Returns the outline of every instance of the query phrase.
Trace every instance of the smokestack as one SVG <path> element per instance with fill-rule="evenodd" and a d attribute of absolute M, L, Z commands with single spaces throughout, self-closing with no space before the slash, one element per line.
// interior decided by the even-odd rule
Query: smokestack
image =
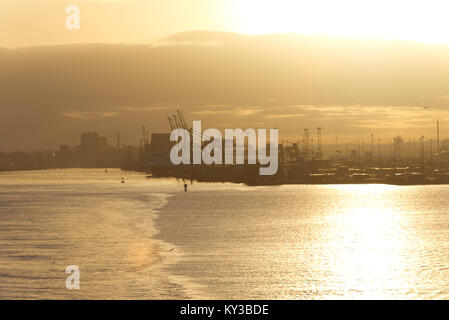
<path fill-rule="evenodd" d="M 357 138 L 357 162 L 361 161 L 360 160 L 360 140 L 361 139 Z"/>
<path fill-rule="evenodd" d="M 439 140 L 440 142 L 439 135 L 439 121 L 437 121 L 437 152 L 438 156 L 440 153 L 440 149 Z"/>
<path fill-rule="evenodd" d="M 396 137 L 394 137 L 393 140 L 393 161 L 396 161 Z"/>
<path fill-rule="evenodd" d="M 142 126 L 142 143 L 144 147 L 146 143 L 146 130 L 145 126 Z"/>

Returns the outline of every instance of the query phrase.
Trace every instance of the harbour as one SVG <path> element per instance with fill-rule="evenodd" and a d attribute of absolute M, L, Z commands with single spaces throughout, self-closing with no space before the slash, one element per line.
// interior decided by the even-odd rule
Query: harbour
<path fill-rule="evenodd" d="M 315 184 L 379 184 L 406 185 L 449 184 L 449 140 L 444 140 L 440 147 L 440 130 L 439 121 L 436 122 L 436 149 L 433 140 L 426 142 L 424 137 L 419 138 L 419 145 L 410 141 L 407 144 L 401 136 L 395 136 L 390 144 L 381 144 L 381 138 L 375 146 L 374 133 L 370 135 L 370 145 L 360 147 L 360 137 L 352 150 L 349 145 L 322 145 L 322 127 L 317 127 L 316 138 L 317 143 L 314 149 L 309 129 L 304 129 L 303 139 L 294 141 L 281 141 L 276 147 L 276 171 L 268 175 L 261 175 L 261 170 L 272 166 L 273 159 L 268 160 L 268 164 L 256 161 L 256 154 L 268 154 L 272 157 L 273 150 L 272 143 L 278 143 L 277 139 L 266 144 L 266 148 L 261 149 L 254 130 L 250 129 L 245 130 L 239 129 L 228 131 L 245 135 L 241 137 L 228 136 L 223 140 L 220 134 L 217 137 L 202 139 L 201 125 L 190 128 L 184 119 L 183 113 L 178 109 L 177 114 L 168 118 L 171 130 L 181 130 L 180 138 L 186 137 L 189 141 L 186 148 L 188 164 L 180 160 L 175 165 L 171 159 L 171 150 L 175 144 L 170 138 L 170 134 L 151 134 L 151 140 L 143 127 L 142 167 L 157 177 L 175 177 L 179 179 L 203 182 L 227 182 L 244 183 L 248 185 Z M 190 158 L 201 159 L 201 152 L 205 153 L 209 140 L 213 140 L 212 163 L 203 164 L 199 161 L 190 164 Z M 347 149 L 346 155 L 340 151 L 343 147 Z"/>

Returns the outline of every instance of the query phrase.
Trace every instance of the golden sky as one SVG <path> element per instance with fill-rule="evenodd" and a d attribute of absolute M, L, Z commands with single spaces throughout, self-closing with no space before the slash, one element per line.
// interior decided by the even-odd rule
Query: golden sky
<path fill-rule="evenodd" d="M 0 46 L 14 46 L 92 42 L 147 43 L 174 33 L 193 30 L 213 30 L 252 34 L 283 33 L 321 34 L 421 41 L 431 43 L 449 43 L 449 20 L 447 16 L 449 4 L 446 0 L 273 0 L 71 0 L 2 0 L 0 4 Z M 70 31 L 65 28 L 65 7 L 70 4 L 77 4 L 81 10 L 81 31 Z"/>
<path fill-rule="evenodd" d="M 111 138 L 120 129 L 127 144 L 135 144 L 139 141 L 141 125 L 145 125 L 153 132 L 168 132 L 166 117 L 181 105 L 188 120 L 203 120 L 205 126 L 219 128 L 280 128 L 280 139 L 294 139 L 300 137 L 304 127 L 323 127 L 323 141 L 334 141 L 336 135 L 348 140 L 369 139 L 371 133 L 387 139 L 399 134 L 406 138 L 434 138 L 436 119 L 440 121 L 442 138 L 447 137 L 446 130 L 449 126 L 449 20 L 445 16 L 448 11 L 446 1 L 406 1 L 316 0 L 312 1 L 266 0 L 90 0 L 76 1 L 54 0 L 2 0 L 0 6 L 0 135 L 10 137 L 0 140 L 0 150 L 52 148 L 62 143 L 76 144 L 82 131 L 96 131 Z M 71 4 L 79 5 L 81 12 L 81 30 L 67 30 L 65 8 Z"/>

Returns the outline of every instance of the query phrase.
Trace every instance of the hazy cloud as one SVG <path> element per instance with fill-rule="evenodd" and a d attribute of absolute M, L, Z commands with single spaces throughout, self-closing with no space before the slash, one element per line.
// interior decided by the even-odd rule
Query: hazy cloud
<path fill-rule="evenodd" d="M 121 129 L 129 139 L 129 143 L 135 143 L 140 132 L 140 125 L 147 124 L 151 131 L 169 131 L 166 119 L 178 106 L 182 106 L 189 120 L 203 119 L 209 126 L 220 128 L 227 124 L 238 126 L 261 124 L 265 127 L 279 127 L 281 134 L 299 134 L 304 126 L 324 125 L 329 132 L 344 132 L 350 134 L 362 128 L 406 128 L 403 124 L 423 117 L 425 105 L 430 106 L 428 119 L 435 117 L 448 118 L 446 106 L 449 89 L 449 46 L 387 41 L 359 41 L 310 36 L 288 35 L 253 36 L 216 32 L 186 32 L 171 36 L 152 45 L 93 44 L 35 47 L 16 49 L 0 49 L 0 136 L 9 138 L 0 140 L 0 148 L 35 148 L 54 146 L 63 142 L 74 143 L 82 130 L 95 130 L 113 137 L 115 129 Z M 38 140 L 26 139 L 31 135 L 39 135 L 43 138 Z"/>
<path fill-rule="evenodd" d="M 63 115 L 70 118 L 103 118 L 115 116 L 119 114 L 118 112 L 94 112 L 96 111 L 86 112 L 74 111 L 72 112 L 64 112 Z"/>

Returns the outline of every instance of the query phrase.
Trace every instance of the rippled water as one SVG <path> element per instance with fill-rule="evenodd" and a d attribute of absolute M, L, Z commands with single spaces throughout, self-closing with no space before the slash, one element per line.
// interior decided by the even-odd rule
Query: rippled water
<path fill-rule="evenodd" d="M 142 174 L 114 170 L 71 169 L 41 171 L 0 173 L 0 298 L 76 298 L 164 299 L 169 298 L 271 298 L 275 299 L 360 298 L 449 298 L 449 201 L 447 197 L 449 186 L 408 186 L 362 185 L 250 187 L 231 184 L 193 184 L 185 194 L 182 185 L 175 180 L 148 179 Z M 73 292 L 65 288 L 65 267 L 74 264 L 80 267 L 81 273 L 81 289 Z M 126 177 L 126 184 L 119 183 L 122 176 Z"/>

